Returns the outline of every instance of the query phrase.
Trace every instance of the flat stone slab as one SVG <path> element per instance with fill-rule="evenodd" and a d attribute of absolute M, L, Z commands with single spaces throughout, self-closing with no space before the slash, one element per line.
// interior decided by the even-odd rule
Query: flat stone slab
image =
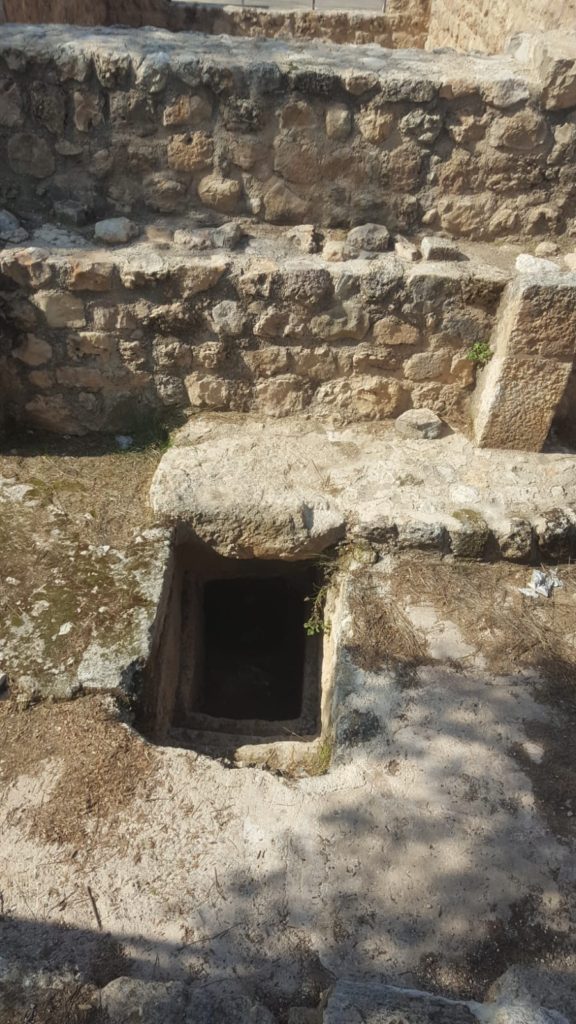
<path fill-rule="evenodd" d="M 502 556 L 524 561 L 535 555 L 556 558 L 570 553 L 576 531 L 576 456 L 560 453 L 542 454 L 479 450 L 462 435 L 454 434 L 435 440 L 401 438 L 390 423 L 369 423 L 339 427 L 300 418 L 264 421 L 251 416 L 226 413 L 193 418 L 177 436 L 175 445 L 164 454 L 151 484 L 151 503 L 158 518 L 185 525 L 222 554 L 235 557 L 305 558 L 348 536 L 408 548 L 437 548 L 467 557 L 478 557 L 497 544 Z"/>
<path fill-rule="evenodd" d="M 407 1024 L 435 1024 L 440 1021 L 444 1024 L 477 1024 L 478 1018 L 465 1003 L 439 998 L 429 993 L 405 990 L 385 985 L 356 983 L 342 979 L 336 983 L 328 1001 L 323 1018 L 324 1024 L 349 1024 L 353 1021 L 368 1024 L 389 1024 L 393 1021 L 401 1021 Z"/>
<path fill-rule="evenodd" d="M 71 61 L 85 61 L 97 54 L 99 72 L 126 70 L 131 61 L 138 71 L 139 81 L 147 82 L 155 71 L 165 75 L 168 66 L 175 75 L 181 71 L 188 76 L 208 66 L 236 73 L 252 65 L 274 65 L 294 78 L 303 73 L 312 73 L 319 79 L 326 75 L 342 75 L 355 92 L 361 76 L 371 76 L 361 85 L 366 89 L 384 82 L 396 92 L 402 88 L 402 98 L 428 101 L 450 78 L 479 86 L 489 102 L 495 101 L 505 106 L 528 96 L 528 84 L 534 73 L 529 63 L 523 68 L 521 57 L 502 54 L 488 60 L 482 54 L 460 54 L 453 51 L 387 50 L 375 44 L 361 46 L 312 41 L 264 39 L 206 35 L 192 32 L 173 32 L 153 28 L 131 29 L 47 25 L 37 26 L 10 24 L 3 27 L 0 43 L 0 56 L 24 50 L 29 59 L 48 59 L 69 70 Z"/>

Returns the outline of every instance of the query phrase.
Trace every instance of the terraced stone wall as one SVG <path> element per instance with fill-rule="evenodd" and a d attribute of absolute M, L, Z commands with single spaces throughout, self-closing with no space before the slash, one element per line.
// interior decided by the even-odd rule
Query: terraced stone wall
<path fill-rule="evenodd" d="M 52 23 L 98 26 L 123 25 L 133 27 L 153 26 L 171 31 L 197 31 L 205 33 L 276 38 L 323 39 L 341 43 L 375 43 L 388 47 L 424 47 L 427 35 L 430 0 L 389 0 L 385 13 L 373 12 L 292 10 L 271 11 L 263 7 L 247 7 L 192 4 L 168 0 L 0 0 L 0 21 L 41 24 Z"/>
<path fill-rule="evenodd" d="M 474 380 L 474 366 L 466 357 L 471 344 L 489 337 L 507 275 L 469 264 L 408 266 L 391 255 L 333 265 L 313 256 L 280 260 L 230 255 L 193 256 L 185 252 L 165 254 L 143 244 L 114 255 L 93 250 L 56 254 L 37 249 L 6 249 L 0 255 L 0 271 L 8 279 L 3 292 L 11 324 L 8 388 L 11 415 L 34 426 L 73 434 L 91 430 L 129 430 L 151 410 L 189 412 L 196 410 L 252 411 L 275 418 L 305 410 L 343 422 L 392 418 L 411 406 L 433 408 L 453 421 L 463 421 Z"/>
<path fill-rule="evenodd" d="M 180 220 L 197 214 L 252 217 L 266 223 L 346 227 L 372 221 L 402 232 L 439 230 L 474 239 L 521 238 L 563 234 L 572 224 L 576 195 L 576 129 L 573 123 L 576 97 L 571 95 L 561 111 L 549 110 L 534 69 L 509 56 L 496 59 L 316 44 L 291 44 L 146 30 L 120 31 L 34 26 L 5 26 L 0 39 L 0 205 L 35 223 L 72 219 L 86 234 L 98 218 L 122 214 L 140 222 L 164 215 Z"/>

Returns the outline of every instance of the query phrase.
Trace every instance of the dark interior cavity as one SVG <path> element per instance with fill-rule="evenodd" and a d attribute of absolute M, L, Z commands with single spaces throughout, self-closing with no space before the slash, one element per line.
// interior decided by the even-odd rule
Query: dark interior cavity
<path fill-rule="evenodd" d="M 204 679 L 198 709 L 208 715 L 240 719 L 287 720 L 298 718 L 301 714 L 306 634 L 303 627 L 308 614 L 306 580 L 301 577 L 291 578 L 278 576 L 270 578 L 244 578 L 208 581 L 204 586 L 203 610 L 204 616 Z"/>
<path fill-rule="evenodd" d="M 241 735 L 258 743 L 258 738 L 309 738 L 318 734 L 320 726 L 320 688 L 323 636 L 308 636 L 305 626 L 321 581 L 317 567 L 310 563 L 231 559 L 219 556 L 202 545 L 184 545 L 176 551 L 173 582 L 165 614 L 163 630 L 146 679 L 139 726 L 154 741 L 194 747 L 202 744 L 202 734 Z"/>

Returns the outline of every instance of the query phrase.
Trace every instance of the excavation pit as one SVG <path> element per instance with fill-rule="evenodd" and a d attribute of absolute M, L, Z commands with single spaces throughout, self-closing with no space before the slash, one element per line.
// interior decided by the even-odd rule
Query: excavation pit
<path fill-rule="evenodd" d="M 323 650 L 326 640 L 320 622 L 312 636 L 307 626 L 321 582 L 320 570 L 312 563 L 228 559 L 200 546 L 183 546 L 176 551 L 174 574 L 161 636 L 147 675 L 138 727 L 154 742 L 230 755 L 240 746 L 288 741 L 305 744 L 319 737 L 322 730 Z"/>
<path fill-rule="evenodd" d="M 300 716 L 302 708 L 306 642 L 304 623 L 308 617 L 306 600 L 311 591 L 306 577 L 275 576 L 270 578 L 252 578 L 208 581 L 204 586 L 203 597 L 204 641 L 204 684 L 198 710 L 214 717 L 223 716 L 240 720 L 259 719 L 270 721 L 295 719 Z"/>

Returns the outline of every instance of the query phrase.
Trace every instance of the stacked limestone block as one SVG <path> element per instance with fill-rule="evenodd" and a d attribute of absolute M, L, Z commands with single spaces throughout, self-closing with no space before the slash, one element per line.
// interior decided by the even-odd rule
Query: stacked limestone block
<path fill-rule="evenodd" d="M 558 116 L 543 107 L 541 85 L 533 67 L 506 56 L 491 59 L 409 51 L 176 34 L 151 29 L 130 31 L 6 25 L 0 40 L 0 143 L 2 200 L 14 213 L 53 220 L 64 202 L 74 201 L 79 224 L 121 213 L 139 220 L 165 214 L 182 219 L 193 213 L 251 216 L 262 221 L 281 224 L 308 223 L 343 227 L 373 221 L 403 232 L 434 228 L 470 238 L 497 239 L 562 233 L 571 227 L 575 195 L 575 131 L 568 108 Z"/>
<path fill-rule="evenodd" d="M 39 426 L 68 432 L 122 428 L 138 408 L 185 412 L 196 410 L 252 411 L 274 417 L 305 411 L 346 422 L 394 417 L 410 407 L 432 407 L 449 418 L 462 420 L 474 382 L 474 366 L 466 356 L 471 345 L 490 336 L 507 274 L 478 264 L 407 264 L 390 254 L 332 264 L 315 255 L 274 259 L 241 254 L 191 254 L 184 249 L 164 251 L 142 243 L 117 251 L 82 249 L 58 254 L 35 248 L 6 248 L 0 258 L 11 328 L 10 389 L 12 412 Z"/>

